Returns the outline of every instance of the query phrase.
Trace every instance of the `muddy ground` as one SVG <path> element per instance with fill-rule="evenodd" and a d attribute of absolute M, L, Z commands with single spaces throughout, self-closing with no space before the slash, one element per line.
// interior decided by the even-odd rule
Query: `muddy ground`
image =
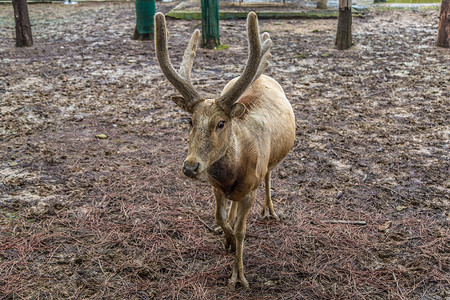
<path fill-rule="evenodd" d="M 323 299 L 450 299 L 449 195 L 449 50 L 435 47 L 439 11 L 406 11 L 366 12 L 362 18 L 353 18 L 354 48 L 340 52 L 333 48 L 337 20 L 260 20 L 261 29 L 269 31 L 274 42 L 272 64 L 266 73 L 280 82 L 292 104 L 297 118 L 297 137 L 293 151 L 273 174 L 274 205 L 282 220 L 264 223 L 260 217 L 262 191 L 249 217 L 244 259 L 250 290 L 228 291 L 226 287 L 234 257 L 223 249 L 222 237 L 210 231 L 214 224 L 214 201 L 208 184 L 185 179 L 179 170 L 187 149 L 188 117 L 169 100 L 176 93 L 157 68 L 153 43 L 130 40 L 135 20 L 133 3 L 69 4 L 34 4 L 29 6 L 33 27 L 34 47 L 15 49 L 12 6 L 0 5 L 0 299 Z M 230 48 L 222 50 L 198 50 L 193 72 L 194 85 L 202 92 L 217 95 L 226 82 L 243 71 L 247 51 L 243 20 L 220 21 L 221 42 Z M 171 55 L 177 66 L 190 33 L 201 24 L 197 21 L 169 20 Z M 366 225 L 325 223 L 329 220 L 364 221 Z M 158 4 L 158 10 L 166 12 L 175 4 Z"/>

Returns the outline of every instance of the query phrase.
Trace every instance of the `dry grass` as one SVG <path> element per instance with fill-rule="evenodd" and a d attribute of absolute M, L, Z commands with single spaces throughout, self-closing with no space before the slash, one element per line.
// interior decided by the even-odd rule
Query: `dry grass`
<path fill-rule="evenodd" d="M 213 204 L 206 185 L 189 182 L 178 176 L 166 176 L 177 172 L 170 166 L 149 169 L 146 164 L 137 164 L 124 154 L 114 159 L 98 159 L 96 163 L 81 166 L 80 162 L 67 166 L 67 173 L 78 175 L 65 180 L 66 184 L 77 187 L 71 191 L 77 202 L 62 204 L 56 201 L 37 207 L 18 201 L 8 208 L 4 206 L 0 239 L 1 266 L 0 293 L 7 298 L 113 298 L 208 299 L 215 298 L 250 299 L 403 299 L 447 297 L 449 282 L 449 230 L 446 222 L 433 211 L 412 208 L 396 213 L 367 212 L 362 209 L 348 210 L 344 197 L 327 204 L 301 201 L 303 191 L 291 192 L 282 180 L 275 179 L 275 188 L 283 184 L 276 194 L 276 207 L 282 212 L 282 221 L 265 223 L 259 217 L 261 198 L 249 217 L 245 251 L 246 274 L 252 286 L 251 290 L 232 293 L 225 288 L 234 257 L 223 250 L 222 238 L 212 233 L 208 228 L 213 226 Z M 363 220 L 367 225 L 324 224 L 319 221 L 328 219 Z M 114 172 L 98 172 L 92 177 L 93 168 L 107 170 L 119 161 L 121 166 Z M 96 147 L 89 147 L 89 153 L 94 154 L 105 150 L 98 142 Z M 388 220 L 392 220 L 392 226 L 382 233 L 378 228 Z M 78 168 L 85 171 L 81 174 L 77 173 Z M 144 152 L 135 155 L 146 157 Z"/>

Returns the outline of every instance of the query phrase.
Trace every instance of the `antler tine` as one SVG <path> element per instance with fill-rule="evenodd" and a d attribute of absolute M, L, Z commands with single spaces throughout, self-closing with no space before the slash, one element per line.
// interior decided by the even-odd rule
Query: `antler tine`
<path fill-rule="evenodd" d="M 181 74 L 177 73 L 172 65 L 169 57 L 167 41 L 167 35 L 166 22 L 164 14 L 159 12 L 160 13 L 155 14 L 155 49 L 158 62 L 163 73 L 169 81 L 181 94 L 184 98 L 185 104 L 185 108 L 188 112 L 192 112 L 192 109 L 196 102 L 203 98 L 195 90 L 190 81 L 190 72 L 193 62 L 193 57 L 195 56 L 196 42 L 198 39 L 199 33 L 194 32 L 185 54 L 185 58 L 189 57 L 185 62 L 184 59 L 180 70 Z"/>
<path fill-rule="evenodd" d="M 262 44 L 260 39 L 259 32 L 258 19 L 256 13 L 250 12 L 247 17 L 247 28 L 249 44 L 249 53 L 246 66 L 242 74 L 232 87 L 224 94 L 220 96 L 217 100 L 225 111 L 230 111 L 231 107 L 239 98 L 251 84 L 255 79 L 255 75 L 259 74 L 258 76 L 263 72 L 268 63 L 270 56 L 269 50 L 271 45 L 271 41 L 268 35 L 263 36 L 265 39 Z M 263 59 L 263 64 L 261 67 L 261 62 Z"/>
<path fill-rule="evenodd" d="M 258 79 L 269 65 L 270 63 L 269 61 L 272 56 L 272 55 L 269 51 L 272 44 L 269 33 L 265 32 L 262 34 L 263 48 L 261 52 L 263 53 L 259 67 L 257 72 L 254 78 L 253 79 L 252 83 Z"/>
<path fill-rule="evenodd" d="M 190 74 L 191 76 L 191 71 L 196 53 L 198 41 L 200 37 L 200 32 L 197 28 L 197 30 L 195 30 L 191 37 L 190 41 L 185 51 L 179 72 L 180 76 L 185 79 L 190 83 L 191 81 Z"/>

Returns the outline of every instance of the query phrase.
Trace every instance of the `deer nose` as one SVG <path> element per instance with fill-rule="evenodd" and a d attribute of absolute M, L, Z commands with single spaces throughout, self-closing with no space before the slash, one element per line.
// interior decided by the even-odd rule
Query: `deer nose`
<path fill-rule="evenodd" d="M 183 173 L 187 176 L 192 178 L 198 175 L 199 168 L 200 164 L 197 162 L 190 162 L 186 160 L 184 163 L 183 168 Z"/>

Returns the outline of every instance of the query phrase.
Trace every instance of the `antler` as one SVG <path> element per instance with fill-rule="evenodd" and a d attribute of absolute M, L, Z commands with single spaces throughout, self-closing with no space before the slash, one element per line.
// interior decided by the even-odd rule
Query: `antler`
<path fill-rule="evenodd" d="M 232 87 L 225 93 L 218 98 L 217 101 L 225 111 L 229 112 L 232 106 L 252 83 L 258 78 L 269 64 L 268 60 L 271 58 L 270 49 L 272 42 L 268 33 L 264 33 L 262 44 L 259 35 L 258 19 L 256 13 L 250 12 L 247 17 L 247 29 L 249 44 L 249 53 L 246 66 L 242 74 Z"/>
<path fill-rule="evenodd" d="M 182 108 L 190 113 L 192 113 L 194 105 L 203 98 L 199 94 L 194 88 L 190 79 L 190 75 L 200 34 L 200 30 L 195 30 L 185 51 L 179 72 L 176 72 L 170 60 L 168 52 L 166 22 L 164 14 L 159 12 L 160 13 L 155 14 L 155 45 L 157 60 L 164 75 L 176 89 L 180 92 L 184 99 L 174 98 L 174 102 Z"/>

